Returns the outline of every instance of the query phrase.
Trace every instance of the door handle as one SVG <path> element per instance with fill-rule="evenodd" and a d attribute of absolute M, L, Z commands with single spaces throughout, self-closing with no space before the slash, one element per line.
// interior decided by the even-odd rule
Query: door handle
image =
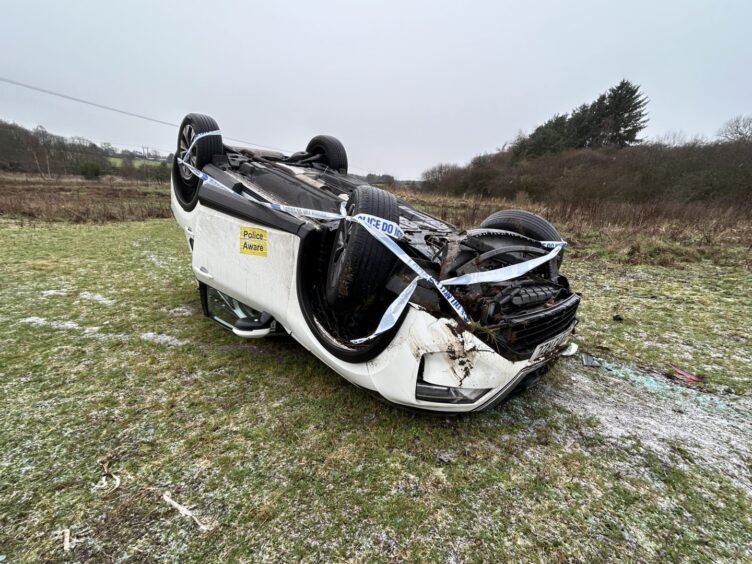
<path fill-rule="evenodd" d="M 214 277 L 210 274 L 208 270 L 205 266 L 202 266 L 198 268 L 194 267 L 193 268 L 195 274 L 199 274 L 204 277 L 210 279 L 214 279 Z"/>

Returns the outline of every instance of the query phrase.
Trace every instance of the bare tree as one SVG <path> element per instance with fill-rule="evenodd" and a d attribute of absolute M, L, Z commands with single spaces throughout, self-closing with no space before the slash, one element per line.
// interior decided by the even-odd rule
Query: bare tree
<path fill-rule="evenodd" d="M 725 122 L 717 134 L 725 142 L 734 142 L 743 141 L 752 142 L 752 115 L 745 116 L 739 115 Z"/>

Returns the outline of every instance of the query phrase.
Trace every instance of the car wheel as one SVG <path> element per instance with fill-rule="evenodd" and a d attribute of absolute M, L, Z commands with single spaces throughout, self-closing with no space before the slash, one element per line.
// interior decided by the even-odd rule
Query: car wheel
<path fill-rule="evenodd" d="M 348 161 L 346 152 L 342 143 L 334 137 L 326 135 L 320 135 L 311 139 L 306 148 L 306 153 L 312 155 L 316 154 L 321 155 L 321 163 L 330 168 L 342 173 L 347 173 L 348 167 Z"/>
<path fill-rule="evenodd" d="M 187 166 L 182 165 L 177 162 L 177 157 L 181 157 L 195 168 L 200 170 L 207 164 L 211 162 L 214 156 L 224 154 L 223 143 L 221 135 L 213 135 L 201 138 L 194 144 L 186 158 L 183 156 L 193 142 L 196 135 L 218 130 L 217 122 L 211 117 L 200 114 L 188 114 L 181 124 L 179 131 L 176 156 L 173 165 L 173 183 L 177 199 L 183 209 L 189 211 L 194 208 L 198 200 L 198 191 L 200 180 L 190 170 Z"/>
<path fill-rule="evenodd" d="M 326 298 L 331 307 L 341 307 L 351 305 L 356 299 L 365 301 L 376 292 L 383 289 L 392 270 L 398 259 L 362 226 L 351 221 L 342 221 L 336 233 L 327 271 Z M 383 190 L 370 186 L 359 186 L 351 194 L 348 205 L 349 216 L 364 213 L 399 223 L 399 208 L 395 196 Z"/>
<path fill-rule="evenodd" d="M 549 222 L 539 215 L 523 210 L 501 210 L 492 214 L 483 221 L 480 226 L 484 228 L 497 229 L 511 231 L 541 241 L 559 241 L 563 240 L 556 228 Z M 557 257 L 557 265 L 560 266 L 563 259 L 563 249 Z"/>

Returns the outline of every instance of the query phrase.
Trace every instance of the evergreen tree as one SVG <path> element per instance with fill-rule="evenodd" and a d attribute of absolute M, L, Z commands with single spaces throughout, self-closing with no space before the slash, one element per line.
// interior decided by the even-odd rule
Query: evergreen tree
<path fill-rule="evenodd" d="M 556 115 L 537 128 L 528 136 L 519 136 L 513 145 L 512 150 L 514 157 L 536 157 L 548 153 L 556 153 L 564 150 L 589 147 L 594 148 L 609 146 L 623 147 L 640 142 L 637 136 L 648 123 L 646 108 L 648 100 L 640 91 L 640 87 L 626 80 L 622 80 L 619 84 L 611 88 L 589 104 L 584 104 L 573 110 L 570 114 Z"/>
<path fill-rule="evenodd" d="M 606 102 L 608 121 L 608 127 L 605 133 L 606 144 L 622 147 L 639 142 L 637 136 L 646 126 L 648 121 L 645 109 L 649 99 L 640 92 L 640 87 L 626 80 L 622 80 L 619 84 L 609 90 L 606 96 Z"/>

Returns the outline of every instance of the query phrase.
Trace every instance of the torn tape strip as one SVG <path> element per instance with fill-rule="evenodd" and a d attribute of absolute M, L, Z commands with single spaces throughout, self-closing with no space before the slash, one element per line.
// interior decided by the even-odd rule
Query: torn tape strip
<path fill-rule="evenodd" d="M 403 290 L 387 309 L 383 315 L 377 328 L 374 333 L 366 337 L 350 340 L 354 344 L 361 344 L 373 339 L 379 335 L 389 330 L 396 324 L 415 290 L 420 277 L 416 277 Z"/>
<path fill-rule="evenodd" d="M 187 168 L 196 176 L 205 183 L 223 189 L 227 190 L 235 194 L 232 190 L 223 184 L 202 171 L 198 170 L 189 163 L 185 161 L 181 158 L 177 158 L 177 163 Z"/>
<path fill-rule="evenodd" d="M 417 274 L 419 278 L 425 279 L 433 284 L 463 321 L 467 322 L 471 321 L 460 303 L 443 285 L 424 270 L 395 242 L 386 235 L 379 231 L 374 227 L 364 221 L 359 221 L 359 223 L 392 252 L 398 258 L 412 269 Z M 354 220 L 358 222 L 357 217 Z"/>
<path fill-rule="evenodd" d="M 181 156 L 181 158 L 185 159 L 186 155 L 189 155 L 197 141 L 203 138 L 210 136 L 221 135 L 221 131 L 216 130 L 214 131 L 207 132 L 196 134 L 192 139 L 191 143 Z"/>
<path fill-rule="evenodd" d="M 443 286 L 448 285 L 466 285 L 480 283 L 500 282 L 518 277 L 543 264 L 554 258 L 564 246 L 564 242 L 554 242 L 558 245 L 545 256 L 494 270 L 467 274 L 462 276 L 438 282 L 429 276 L 427 279 L 432 282 L 462 319 L 466 322 L 470 321 L 458 300 Z M 417 283 L 421 276 L 419 275 L 405 288 L 385 312 L 375 332 L 364 338 L 352 340 L 352 344 L 360 344 L 370 340 L 387 331 L 395 325 L 415 290 Z"/>
<path fill-rule="evenodd" d="M 519 263 L 492 270 L 476 272 L 463 275 L 442 281 L 443 285 L 466 285 L 482 283 L 492 283 L 506 281 L 518 277 L 551 260 L 560 252 L 564 245 L 563 242 L 559 242 L 550 252 L 543 256 Z"/>

